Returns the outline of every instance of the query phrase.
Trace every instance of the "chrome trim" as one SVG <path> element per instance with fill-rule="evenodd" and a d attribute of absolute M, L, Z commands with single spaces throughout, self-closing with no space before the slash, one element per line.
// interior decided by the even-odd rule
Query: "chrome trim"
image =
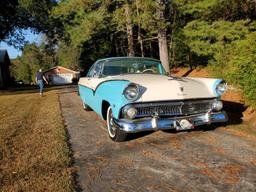
<path fill-rule="evenodd" d="M 122 114 L 124 118 L 127 118 L 132 119 L 136 116 L 137 112 L 137 110 L 134 106 L 129 104 L 130 105 L 124 105 L 126 106 L 122 108 Z M 134 108 L 136 110 L 136 114 L 132 117 L 129 117 L 127 113 L 128 110 L 132 108 Z"/>
<path fill-rule="evenodd" d="M 154 113 L 158 113 L 159 116 L 168 116 L 181 115 L 182 113 L 182 106 L 185 104 L 182 102 L 177 102 L 173 103 L 152 103 L 144 105 L 145 104 L 134 104 L 134 106 L 137 110 L 137 114 L 136 117 L 144 117 L 153 115 Z M 167 112 L 160 112 L 161 110 L 165 111 Z M 148 110 L 148 114 L 147 112 Z"/>
<path fill-rule="evenodd" d="M 133 105 L 137 107 L 146 107 L 151 106 L 149 107 L 154 106 L 152 107 L 156 106 L 160 106 L 171 105 L 180 105 L 184 103 L 184 102 L 181 101 L 179 102 L 176 101 L 176 102 L 167 101 L 169 102 L 159 102 L 145 103 L 134 103 Z"/>
<path fill-rule="evenodd" d="M 201 125 L 214 123 L 221 122 L 226 122 L 228 121 L 228 117 L 225 111 L 221 111 L 223 112 L 209 113 L 198 114 L 196 115 L 184 116 L 165 118 L 160 118 L 157 116 L 150 117 L 146 118 L 135 119 L 131 120 L 127 119 L 113 119 L 115 124 L 123 131 L 130 133 L 133 133 L 142 131 L 159 130 L 159 129 L 164 130 L 171 129 L 182 130 L 186 130 L 186 128 L 183 128 L 179 125 L 179 121 L 184 119 L 189 121 L 192 125 L 189 129 L 192 127 Z"/>
<path fill-rule="evenodd" d="M 138 112 L 136 116 L 136 118 L 147 117 L 152 116 L 155 112 L 156 114 L 157 112 L 160 117 L 173 116 L 188 115 L 204 113 L 213 111 L 212 110 L 212 105 L 215 101 L 217 99 L 207 99 L 209 100 L 203 99 L 205 100 L 197 100 L 193 101 L 189 100 L 183 101 L 166 101 L 162 102 L 142 103 L 133 103 L 132 105 L 136 108 Z M 191 109 L 189 108 L 191 105 Z"/>

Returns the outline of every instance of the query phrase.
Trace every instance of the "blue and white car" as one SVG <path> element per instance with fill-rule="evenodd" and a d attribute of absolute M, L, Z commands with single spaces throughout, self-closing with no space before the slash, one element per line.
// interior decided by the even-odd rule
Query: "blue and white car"
<path fill-rule="evenodd" d="M 182 130 L 193 129 L 199 125 L 221 122 L 226 122 L 228 119 L 227 115 L 222 109 L 223 105 L 220 99 L 221 95 L 226 91 L 227 85 L 225 81 L 220 79 L 206 78 L 183 78 L 172 76 L 168 76 L 159 60 L 147 58 L 133 57 L 116 57 L 98 60 L 91 67 L 86 77 L 81 77 L 78 83 L 80 96 L 85 110 L 93 110 L 106 121 L 108 134 L 111 139 L 115 141 L 124 141 L 128 133 L 133 133 L 142 131 L 175 129 Z"/>

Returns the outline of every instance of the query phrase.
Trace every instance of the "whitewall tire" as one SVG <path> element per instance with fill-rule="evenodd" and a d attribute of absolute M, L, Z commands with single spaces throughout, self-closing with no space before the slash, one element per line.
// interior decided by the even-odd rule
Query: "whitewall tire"
<path fill-rule="evenodd" d="M 114 141 L 119 142 L 124 141 L 126 139 L 127 135 L 127 133 L 119 129 L 119 128 L 113 121 L 113 116 L 112 109 L 109 105 L 107 112 L 107 119 L 106 117 L 107 125 L 107 129 L 109 137 Z"/>

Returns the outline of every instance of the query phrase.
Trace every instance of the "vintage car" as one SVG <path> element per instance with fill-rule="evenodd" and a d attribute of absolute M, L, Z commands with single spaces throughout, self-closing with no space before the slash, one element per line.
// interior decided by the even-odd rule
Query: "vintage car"
<path fill-rule="evenodd" d="M 173 76 L 166 73 L 160 61 L 155 59 L 135 57 L 116 57 L 97 60 L 90 69 L 86 77 L 81 77 L 78 83 L 80 96 L 85 110 L 93 110 L 102 117 L 106 121 L 108 134 L 111 139 L 115 141 L 124 141 L 128 133 L 133 133 L 142 131 L 171 129 L 182 130 L 193 129 L 199 125 L 208 124 L 219 122 L 226 122 L 228 119 L 227 114 L 222 110 L 223 104 L 220 98 L 227 88 L 226 82 L 220 79 L 206 78 L 182 78 Z"/>

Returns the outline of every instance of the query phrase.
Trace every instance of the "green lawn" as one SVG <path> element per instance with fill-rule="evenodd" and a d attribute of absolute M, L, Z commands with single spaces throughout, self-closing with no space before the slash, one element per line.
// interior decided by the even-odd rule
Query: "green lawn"
<path fill-rule="evenodd" d="M 57 91 L 52 90 L 47 92 L 44 97 L 40 97 L 38 93 L 33 93 L 19 92 L 19 94 L 11 93 L 10 95 L 6 94 L 0 96 L 0 191 L 73 191 L 74 191 L 71 168 L 69 168 L 71 159 L 70 157 L 71 153 L 67 144 L 67 138 L 66 131 L 64 127 L 60 109 Z"/>

